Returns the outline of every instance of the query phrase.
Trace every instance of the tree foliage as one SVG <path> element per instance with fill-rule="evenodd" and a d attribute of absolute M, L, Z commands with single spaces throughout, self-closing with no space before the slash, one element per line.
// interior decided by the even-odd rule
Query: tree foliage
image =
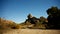
<path fill-rule="evenodd" d="M 48 16 L 47 21 L 48 19 L 48 24 L 47 24 L 49 28 L 57 29 L 58 28 L 59 30 L 60 26 L 60 9 L 59 9 L 56 7 L 52 7 L 48 9 L 47 12 Z"/>

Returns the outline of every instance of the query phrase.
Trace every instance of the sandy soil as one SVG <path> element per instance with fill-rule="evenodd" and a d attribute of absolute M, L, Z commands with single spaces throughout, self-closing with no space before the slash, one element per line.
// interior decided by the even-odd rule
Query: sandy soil
<path fill-rule="evenodd" d="M 60 30 L 47 30 L 35 29 L 3 29 L 5 30 L 0 30 L 0 34 L 60 34 Z"/>

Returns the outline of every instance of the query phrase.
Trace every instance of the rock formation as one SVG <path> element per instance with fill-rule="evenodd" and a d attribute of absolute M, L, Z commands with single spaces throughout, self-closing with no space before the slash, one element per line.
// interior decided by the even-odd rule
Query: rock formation
<path fill-rule="evenodd" d="M 29 14 L 27 17 L 29 18 L 27 19 L 26 19 L 25 23 L 26 25 L 30 25 L 34 24 L 34 25 L 30 27 L 34 28 L 38 28 L 36 29 L 40 28 L 45 28 L 45 24 L 47 23 L 47 19 L 43 17 L 37 18 L 33 16 L 31 15 L 33 14 Z M 41 27 L 41 26 L 42 26 L 43 27 Z"/>

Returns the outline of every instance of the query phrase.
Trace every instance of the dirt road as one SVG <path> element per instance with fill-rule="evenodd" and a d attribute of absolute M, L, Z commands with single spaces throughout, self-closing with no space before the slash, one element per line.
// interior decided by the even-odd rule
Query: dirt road
<path fill-rule="evenodd" d="M 0 34 L 60 34 L 60 30 L 47 30 L 35 29 L 11 29 L 9 30 L 0 30 Z"/>

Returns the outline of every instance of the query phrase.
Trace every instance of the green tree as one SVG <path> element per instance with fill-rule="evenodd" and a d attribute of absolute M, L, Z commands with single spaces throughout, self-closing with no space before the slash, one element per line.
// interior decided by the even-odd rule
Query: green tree
<path fill-rule="evenodd" d="M 58 28 L 59 30 L 60 26 L 60 9 L 59 9 L 56 7 L 52 7 L 48 9 L 47 12 L 48 16 L 47 21 L 48 19 L 48 24 L 47 24 L 49 28 L 57 29 Z"/>

